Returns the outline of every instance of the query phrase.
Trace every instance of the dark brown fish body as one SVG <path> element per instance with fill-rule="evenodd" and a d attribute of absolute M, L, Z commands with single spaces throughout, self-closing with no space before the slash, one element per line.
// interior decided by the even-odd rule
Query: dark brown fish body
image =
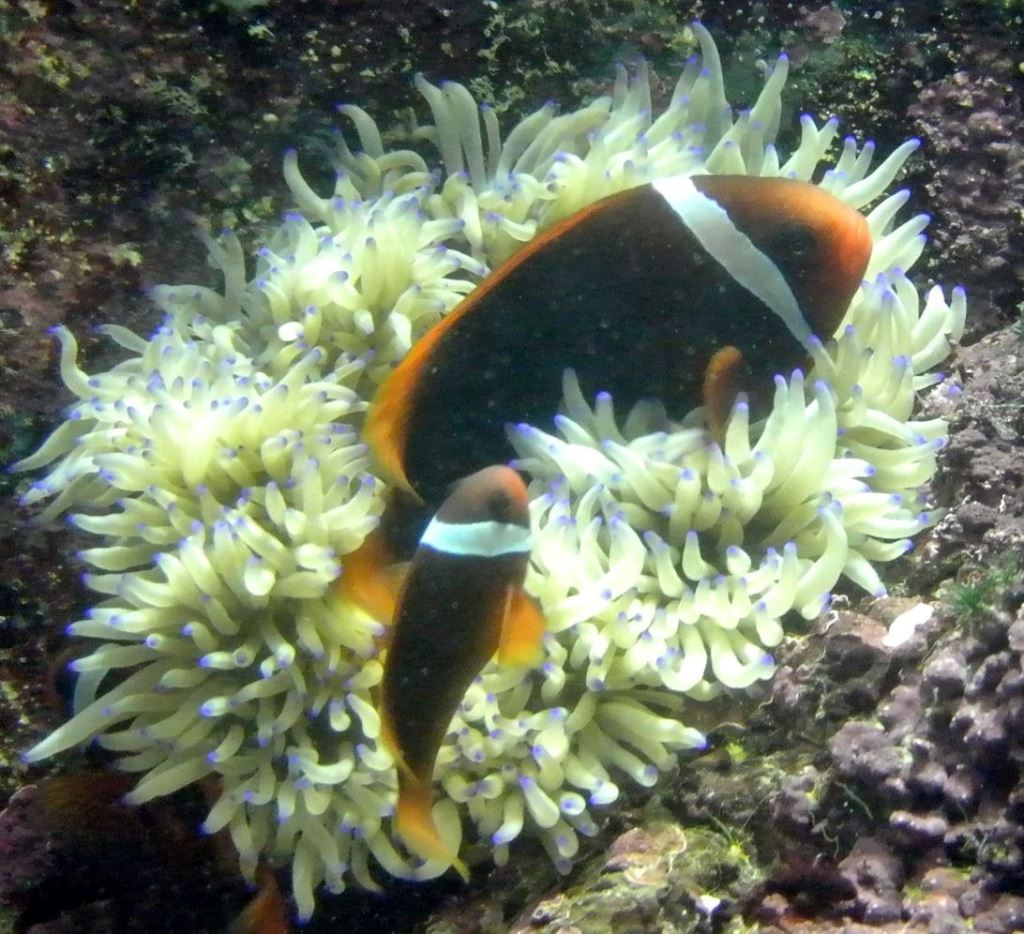
<path fill-rule="evenodd" d="M 499 626 L 487 625 L 486 621 L 503 619 L 510 591 L 521 586 L 528 558 L 527 554 L 492 558 L 450 555 L 421 549 L 411 567 L 404 592 L 409 594 L 396 618 L 393 637 L 390 644 L 383 693 L 388 718 L 393 725 L 395 741 L 412 773 L 425 782 L 431 781 L 436 756 L 450 722 L 474 677 L 498 651 L 501 633 Z"/>

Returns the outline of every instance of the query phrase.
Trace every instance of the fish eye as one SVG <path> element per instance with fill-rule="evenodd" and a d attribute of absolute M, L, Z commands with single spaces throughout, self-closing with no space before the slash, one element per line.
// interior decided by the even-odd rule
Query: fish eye
<path fill-rule="evenodd" d="M 791 223 L 784 225 L 772 240 L 773 254 L 780 261 L 797 261 L 808 260 L 816 254 L 818 247 L 818 238 L 815 232 L 810 226 L 800 223 Z"/>
<path fill-rule="evenodd" d="M 495 520 L 500 521 L 506 521 L 510 518 L 511 514 L 512 503 L 508 493 L 503 490 L 495 490 L 487 497 L 487 507 L 489 515 Z"/>

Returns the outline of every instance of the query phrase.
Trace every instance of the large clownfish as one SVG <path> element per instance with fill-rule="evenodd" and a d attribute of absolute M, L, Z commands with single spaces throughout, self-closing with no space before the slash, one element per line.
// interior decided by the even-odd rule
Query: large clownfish
<path fill-rule="evenodd" d="M 467 875 L 456 854 L 447 850 L 432 819 L 432 778 L 437 754 L 452 718 L 473 678 L 494 654 L 504 664 L 529 665 L 539 661 L 544 624 L 542 614 L 522 588 L 531 546 L 527 491 L 518 474 L 504 466 L 490 466 L 458 482 L 427 527 L 414 554 L 396 606 L 384 668 L 380 704 L 383 741 L 395 760 L 400 787 L 394 827 L 410 850 L 425 859 L 442 859 Z"/>
<path fill-rule="evenodd" d="M 585 392 L 609 391 L 626 408 L 642 398 L 659 398 L 676 418 L 703 402 L 711 432 L 720 433 L 741 387 L 753 395 L 771 386 L 770 375 L 788 370 L 806 360 L 812 337 L 831 338 L 862 280 L 873 244 L 863 216 L 815 185 L 788 179 L 710 175 L 665 178 L 603 198 L 538 236 L 487 277 L 465 300 L 421 338 L 382 386 L 369 413 L 365 434 L 382 470 L 398 486 L 434 504 L 454 479 L 507 457 L 506 423 L 547 423 L 560 401 L 563 370 L 573 368 Z"/>

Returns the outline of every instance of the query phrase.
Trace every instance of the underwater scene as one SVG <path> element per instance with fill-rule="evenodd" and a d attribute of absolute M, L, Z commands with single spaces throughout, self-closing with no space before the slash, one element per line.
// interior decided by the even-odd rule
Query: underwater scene
<path fill-rule="evenodd" d="M 1024 4 L 1015 1 L 690 3 L 685 0 L 158 0 L 0 0 L 0 818 L 0 932 L 346 933 L 1024 931 Z"/>

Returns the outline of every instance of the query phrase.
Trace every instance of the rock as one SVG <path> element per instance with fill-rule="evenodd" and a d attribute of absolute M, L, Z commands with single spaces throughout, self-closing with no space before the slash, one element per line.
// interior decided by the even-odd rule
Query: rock
<path fill-rule="evenodd" d="M 939 814 L 925 815 L 920 815 L 898 809 L 890 814 L 889 821 L 890 825 L 899 835 L 904 842 L 911 847 L 920 846 L 933 846 L 942 842 L 949 828 L 948 821 Z"/>
<path fill-rule="evenodd" d="M 901 773 L 908 757 L 904 756 L 893 741 L 882 728 L 864 721 L 855 720 L 845 724 L 830 740 L 829 748 L 838 769 L 847 777 L 870 785 L 877 785 Z"/>
<path fill-rule="evenodd" d="M 929 694 L 932 701 L 948 700 L 963 694 L 968 677 L 968 669 L 962 653 L 956 650 L 946 649 L 932 658 L 924 668 L 922 674 L 922 689 Z"/>

